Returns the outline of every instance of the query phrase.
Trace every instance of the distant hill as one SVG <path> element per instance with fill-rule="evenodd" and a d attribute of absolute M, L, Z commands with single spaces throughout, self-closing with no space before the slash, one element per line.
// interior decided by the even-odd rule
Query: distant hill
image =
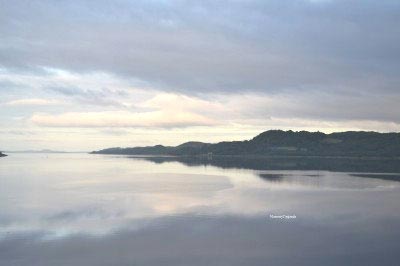
<path fill-rule="evenodd" d="M 250 140 L 240 141 L 226 141 L 213 144 L 209 143 L 195 142 L 189 142 L 176 146 L 166 146 L 160 145 L 144 147 L 120 148 L 110 148 L 92 152 L 94 154 L 146 155 L 171 155 L 176 156 L 199 155 L 236 155 L 240 156 L 249 155 L 276 156 L 337 156 L 360 157 L 400 157 L 400 133 L 357 132 L 353 131 L 327 134 L 320 132 L 270 130 L 262 133 Z"/>

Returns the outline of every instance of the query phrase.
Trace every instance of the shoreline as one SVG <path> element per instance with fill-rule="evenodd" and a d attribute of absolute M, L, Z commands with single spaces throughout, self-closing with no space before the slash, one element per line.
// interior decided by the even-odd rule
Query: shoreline
<path fill-rule="evenodd" d="M 324 156 L 318 155 L 256 155 L 252 154 L 246 155 L 211 155 L 207 154 L 189 155 L 178 155 L 156 154 L 137 154 L 109 153 L 91 152 L 87 153 L 89 154 L 112 155 L 128 156 L 140 158 L 150 157 L 169 158 L 235 158 L 258 159 L 293 159 L 345 159 L 371 160 L 400 160 L 400 157 L 396 156 L 342 156 L 328 155 Z"/>

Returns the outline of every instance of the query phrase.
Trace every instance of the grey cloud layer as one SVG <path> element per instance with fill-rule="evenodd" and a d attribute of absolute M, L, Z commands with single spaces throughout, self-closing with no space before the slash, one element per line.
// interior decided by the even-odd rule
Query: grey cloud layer
<path fill-rule="evenodd" d="M 400 1 L 347 0 L 313 1 L 306 0 L 234 1 L 112 1 L 0 1 L 0 67 L 11 73 L 25 73 L 29 71 L 31 75 L 48 75 L 44 69 L 61 69 L 78 74 L 106 73 L 127 83 L 140 84 L 158 91 L 177 92 L 212 100 L 227 94 L 228 109 L 231 95 L 240 110 L 227 114 L 219 112 L 212 119 L 229 120 L 232 115 L 241 119 L 274 117 L 308 119 L 327 121 L 347 121 L 358 120 L 379 121 L 399 124 L 400 76 Z M 134 98 L 123 94 L 127 92 L 111 86 L 98 87 L 65 84 L 61 81 L 42 89 L 48 97 L 68 99 L 79 104 L 124 110 L 135 106 L 125 104 L 125 100 Z M 253 97 L 250 101 L 236 100 L 240 94 L 246 95 L 253 94 L 260 96 L 260 102 Z"/>
<path fill-rule="evenodd" d="M 130 96 L 128 93 L 122 90 L 111 90 L 106 88 L 102 88 L 98 90 L 83 89 L 78 87 L 50 87 L 46 89 L 51 92 L 55 92 L 56 94 L 60 94 L 69 98 L 75 99 L 82 103 L 87 104 L 106 106 L 110 106 L 125 107 L 117 100 L 113 98 L 117 98 L 115 97 L 122 98 Z"/>
<path fill-rule="evenodd" d="M 134 2 L 117 1 L 112 4 L 106 1 L 70 1 L 61 3 L 57 1 L 15 1 L 2 4 L 0 31 L 1 35 L 0 63 L 7 68 L 33 68 L 40 66 L 68 69 L 75 71 L 90 71 L 101 70 L 138 78 L 168 89 L 180 90 L 188 93 L 209 90 L 229 91 L 246 90 L 273 91 L 285 89 L 295 89 L 344 87 L 348 89 L 398 91 L 400 60 L 399 43 L 400 3 L 392 1 L 303 1 L 273 0 L 269 1 L 229 1 L 225 2 L 205 1 L 196 3 L 184 1 L 138 1 Z"/>

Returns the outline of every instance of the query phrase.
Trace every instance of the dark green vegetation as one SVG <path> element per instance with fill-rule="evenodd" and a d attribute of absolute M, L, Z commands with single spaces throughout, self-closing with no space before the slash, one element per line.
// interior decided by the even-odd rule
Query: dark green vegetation
<path fill-rule="evenodd" d="M 241 141 L 223 142 L 214 144 L 198 142 L 188 142 L 175 147 L 159 145 L 147 147 L 117 148 L 111 148 L 93 152 L 91 153 L 100 154 L 141 155 L 163 155 L 182 156 L 205 155 L 224 155 L 247 156 L 251 155 L 262 156 L 315 156 L 356 157 L 400 157 L 400 133 L 355 132 L 344 132 L 327 134 L 319 132 L 270 130 L 262 133 L 250 140 Z"/>

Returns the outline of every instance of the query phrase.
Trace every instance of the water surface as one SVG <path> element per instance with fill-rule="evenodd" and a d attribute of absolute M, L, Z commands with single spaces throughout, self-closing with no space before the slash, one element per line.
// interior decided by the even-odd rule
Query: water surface
<path fill-rule="evenodd" d="M 120 156 L 80 154 L 13 154 L 0 160 L 0 265 L 399 265 L 400 213 L 400 189 L 399 174 L 392 165 L 388 172 L 379 168 L 371 168 L 371 162 L 358 163 L 356 169 L 332 169 L 309 167 L 294 167 L 290 161 L 280 157 L 275 168 L 272 163 L 262 164 L 252 168 L 232 163 L 226 164 L 181 161 L 173 159 L 135 158 Z"/>

